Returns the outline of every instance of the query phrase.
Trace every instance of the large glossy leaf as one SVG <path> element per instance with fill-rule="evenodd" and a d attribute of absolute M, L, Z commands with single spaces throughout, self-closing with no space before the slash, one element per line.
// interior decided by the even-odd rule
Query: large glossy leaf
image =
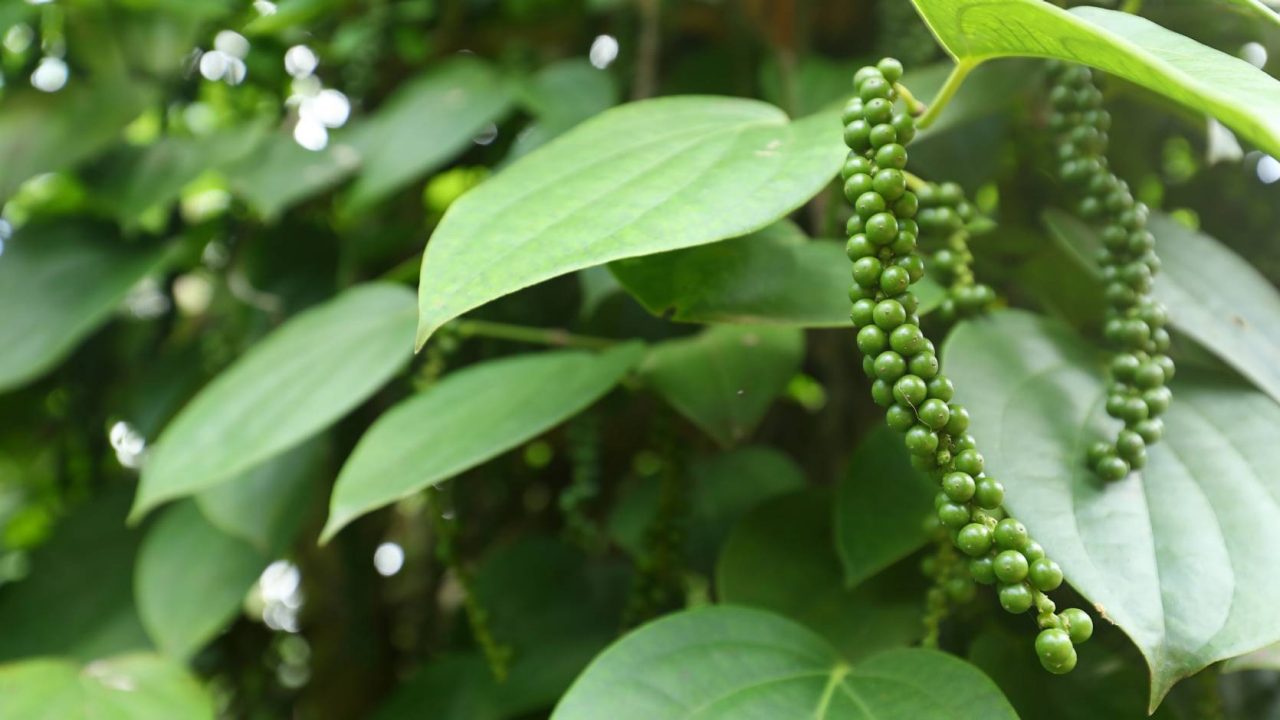
<path fill-rule="evenodd" d="M 553 277 L 609 261 L 708 243 L 749 233 L 777 220 L 818 193 L 838 168 L 844 153 L 837 129 L 824 116 L 792 123 L 775 107 L 753 100 L 712 97 L 672 97 L 630 104 L 603 113 L 522 159 L 452 204 L 431 239 L 421 267 L 419 346 L 444 322 L 496 298 Z"/>
<path fill-rule="evenodd" d="M 993 683 L 978 670 L 956 658 L 934 651 L 914 649 L 887 652 L 851 666 L 819 636 L 795 623 L 763 611 L 730 607 L 713 607 L 679 613 L 644 626 L 610 647 L 587 668 L 553 713 L 552 720 L 654 720 L 772 720 L 782 718 L 825 720 L 871 720 L 875 718 L 910 718 L 914 720 L 1016 720 L 1016 715 Z"/>
<path fill-rule="evenodd" d="M 248 542 L 264 554 L 273 555 L 284 550 L 296 534 L 305 518 L 316 490 L 316 480 L 326 453 L 326 448 L 321 435 L 255 467 L 234 479 L 199 493 L 195 498 L 201 512 L 208 521 L 224 533 Z"/>
<path fill-rule="evenodd" d="M 1062 326 L 1023 312 L 1009 311 L 959 326 L 944 349 L 944 365 L 957 386 L 957 397 L 972 413 L 971 432 L 978 438 L 990 471 L 1007 485 L 1007 505 L 1063 567 L 1071 584 L 1091 601 L 1103 617 L 1117 624 L 1144 653 L 1151 670 L 1151 707 L 1155 707 L 1175 681 L 1213 663 L 1280 640 L 1280 620 L 1270 600 L 1280 592 L 1280 576 L 1265 571 L 1280 540 L 1280 484 L 1271 469 L 1280 463 L 1280 405 L 1238 379 L 1181 370 L 1172 385 L 1175 401 L 1167 415 L 1164 440 L 1150 448 L 1147 468 L 1121 481 L 1101 485 L 1082 461 L 1087 445 L 1116 431 L 1116 422 L 1105 415 L 1101 356 Z"/>
<path fill-rule="evenodd" d="M 691 568 L 701 572 L 710 572 L 726 536 L 742 515 L 770 499 L 803 488 L 806 482 L 803 470 L 784 453 L 764 446 L 746 446 L 712 456 L 696 458 L 688 464 L 684 481 L 690 483 L 685 555 Z M 614 506 L 609 521 L 610 533 L 619 545 L 639 556 L 644 546 L 644 535 L 658 509 L 661 489 L 659 478 L 652 477 L 630 489 Z"/>
<path fill-rule="evenodd" d="M 200 392 L 162 432 L 143 471 L 133 512 L 135 518 L 160 502 L 204 490 L 231 479 L 312 436 L 364 400 L 407 363 L 411 355 L 412 295 L 402 287 L 388 284 L 369 284 L 350 289 L 328 302 L 292 318 L 253 348 Z"/>
<path fill-rule="evenodd" d="M 1172 326 L 1195 340 L 1280 402 L 1280 292 L 1249 263 L 1214 238 L 1193 231 L 1164 214 L 1154 214 L 1148 226 L 1157 239 L 1157 249 L 1162 262 L 1162 271 L 1156 278 L 1154 294 L 1168 309 Z M 1097 269 L 1091 260 L 1093 249 L 1101 246 L 1096 232 L 1082 221 L 1059 211 L 1045 212 L 1045 223 L 1057 240 L 1074 251 L 1079 262 L 1096 275 Z"/>
<path fill-rule="evenodd" d="M 245 541 L 224 533 L 209 523 L 192 500 L 186 500 L 165 510 L 149 530 L 140 548 L 134 578 L 134 589 L 140 616 L 149 634 L 164 653 L 178 660 L 186 660 L 225 627 L 238 611 L 247 593 L 269 561 L 265 555 Z"/>
<path fill-rule="evenodd" d="M 99 226 L 66 222 L 25 227 L 5 244 L 0 259 L 0 307 L 10 308 L 0 316 L 0 392 L 23 384 L 47 371 L 70 352 L 80 340 L 106 320 L 130 288 L 159 265 L 161 254 L 158 250 L 139 250 L 122 247 L 100 236 L 110 234 Z"/>
<path fill-rule="evenodd" d="M 126 528 L 124 522 L 129 498 L 126 493 L 112 492 L 94 499 L 60 521 L 51 540 L 31 554 L 29 577 L 0 587 L 0 615 L 7 628 L 0 635 L 0 662 L 35 656 L 65 656 L 88 662 L 101 657 L 151 648 L 134 607 L 131 581 L 140 532 Z"/>
<path fill-rule="evenodd" d="M 36 175 L 65 169 L 99 152 L 116 140 L 120 132 L 145 106 L 148 94 L 134 85 L 119 82 L 73 83 L 57 93 L 48 94 L 30 90 L 6 98 L 0 112 L 0 156 L 4 161 L 0 168 L 0 203 L 9 199 L 23 182 Z"/>
<path fill-rule="evenodd" d="M 215 716 L 214 702 L 203 687 L 180 665 L 154 655 L 135 654 L 118 656 L 81 666 L 71 661 L 43 658 L 0 666 L 0 720 L 198 720 L 212 720 Z"/>
<path fill-rule="evenodd" d="M 361 158 L 361 173 L 352 188 L 349 203 L 353 209 L 367 206 L 423 176 L 462 150 L 485 125 L 501 117 L 511 104 L 511 90 L 507 82 L 496 69 L 475 57 L 458 56 L 404 85 L 369 119 L 356 123 L 344 132 L 335 134 L 335 141 L 353 146 Z"/>
<path fill-rule="evenodd" d="M 226 168 L 225 173 L 233 189 L 257 209 L 260 214 L 272 220 L 291 205 L 329 189 L 349 176 L 360 166 L 360 155 L 353 147 L 342 142 L 334 142 L 322 151 L 311 151 L 300 146 L 290 134 L 277 133 L 264 140 L 255 154 Z"/>
<path fill-rule="evenodd" d="M 800 229 L 790 222 L 780 222 L 745 237 L 654 255 L 615 261 L 608 266 L 626 290 L 652 313 L 676 321 L 707 323 L 779 324 L 806 327 L 849 327 L 850 266 L 840 242 L 808 240 Z M 913 288 L 921 298 L 923 312 L 936 306 L 944 295 L 937 285 L 927 280 Z"/>
<path fill-rule="evenodd" d="M 448 376 L 422 394 L 404 401 L 382 416 L 363 436 L 340 473 L 331 499 L 330 514 L 321 539 L 325 541 L 358 516 L 453 476 L 519 445 L 582 410 L 613 388 L 640 359 L 643 348 L 638 344 L 628 344 L 597 354 L 580 351 L 557 351 L 508 358 L 472 366 Z"/>
<path fill-rule="evenodd" d="M 800 330 L 786 327 L 757 327 L 713 326 L 692 337 L 666 341 L 653 347 L 641 368 L 644 380 L 675 409 L 724 446 L 747 439 L 774 400 L 799 369 L 804 353 L 804 336 Z"/>
<path fill-rule="evenodd" d="M 931 502 L 937 488 L 930 479 L 912 467 L 901 436 L 882 426 L 866 436 L 850 459 L 849 466 L 838 486 L 835 507 L 836 546 L 843 564 L 846 583 L 853 585 L 893 564 L 922 546 L 929 538 L 923 522 L 933 510 Z"/>
<path fill-rule="evenodd" d="M 851 588 L 835 551 L 830 494 L 824 490 L 810 490 L 775 499 L 748 513 L 726 540 L 716 568 L 716 590 L 722 602 L 764 608 L 802 623 L 823 636 L 848 660 L 856 661 L 880 651 L 908 645 L 923 636 L 925 580 L 914 563 L 905 564 Z"/>
<path fill-rule="evenodd" d="M 1041 0 L 912 0 L 936 35 L 959 62 L 969 66 L 994 58 L 1013 56 L 1048 57 L 1090 65 L 1144 86 L 1198 112 L 1206 112 L 1271 154 L 1280 155 L 1280 83 L 1249 63 L 1199 43 L 1132 14 L 1086 6 L 1067 11 Z"/>

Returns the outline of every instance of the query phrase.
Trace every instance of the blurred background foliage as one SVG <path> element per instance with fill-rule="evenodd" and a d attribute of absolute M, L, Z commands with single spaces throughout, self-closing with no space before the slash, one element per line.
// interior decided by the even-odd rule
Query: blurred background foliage
<path fill-rule="evenodd" d="M 646 97 L 698 93 L 762 98 L 799 117 L 839 103 L 858 64 L 887 53 L 904 60 L 923 98 L 942 83 L 948 63 L 905 0 L 6 0 L 0 7 L 0 313 L 0 527 L 0 661 L 52 655 L 84 662 L 155 648 L 190 664 L 224 718 L 540 718 L 584 665 L 625 626 L 652 613 L 721 596 L 782 610 L 796 598 L 768 596 L 770 565 L 750 565 L 773 514 L 747 511 L 793 493 L 777 510 L 803 524 L 815 505 L 796 490 L 838 483 L 859 440 L 877 423 L 845 331 L 809 331 L 806 354 L 780 353 L 765 408 L 721 426 L 685 422 L 650 397 L 616 390 L 586 415 L 467 473 L 467 480 L 362 518 L 326 546 L 316 546 L 330 484 L 358 438 L 383 410 L 453 368 L 528 349 L 510 340 L 449 327 L 384 388 L 319 437 L 264 471 L 262 496 L 192 499 L 134 527 L 123 520 L 149 441 L 198 389 L 283 320 L 357 282 L 379 279 L 413 285 L 426 240 L 452 202 L 511 162 L 613 105 Z M 1066 255 L 1040 228 L 1039 208 L 1055 204 L 1035 63 L 1008 60 L 975 73 L 939 131 L 912 153 L 922 176 L 958 180 L 1000 227 L 977 241 L 978 271 L 1010 298 L 1093 329 L 1101 313 L 1081 275 L 1061 272 Z M 1141 200 L 1225 241 L 1275 282 L 1280 279 L 1280 161 L 1240 149 L 1228 132 L 1125 82 L 1106 84 L 1114 118 L 1112 162 Z M 615 338 L 672 339 L 695 329 L 654 318 L 601 267 L 539 285 L 483 307 L 472 319 Z M 686 566 L 649 608 L 627 603 L 628 587 L 667 476 L 678 473 L 694 484 Z M 1280 33 L 1226 4 L 1147 0 L 1141 10 L 1155 21 L 1276 73 Z M 875 638 L 833 630 L 853 648 L 897 645 L 919 637 L 920 578 L 896 565 L 848 603 L 886 613 Z M 1146 693 L 1133 648 L 1114 630 L 1088 652 L 1115 661 L 1070 681 L 1101 704 L 1078 718 L 1130 717 Z M 1017 676 L 1006 619 L 975 610 L 961 642 L 1016 702 L 1036 702 L 1043 678 Z M 1224 698 L 1243 717 L 1276 716 L 1280 695 L 1273 671 L 1255 671 L 1224 678 Z M 460 608 L 478 600 L 495 638 L 515 651 L 507 681 L 495 680 Z M 834 187 L 793 215 L 795 227 L 813 237 L 838 237 L 845 219 Z M 587 500 L 588 526 L 566 528 L 564 489 L 592 473 L 600 494 Z M 177 618 L 173 636 L 141 619 L 149 604 L 201 604 L 225 609 Z M 1161 716 L 1193 717 L 1200 689 L 1181 687 Z M 452 556 L 440 552 L 441 529 L 457 518 Z M 834 567 L 841 561 L 824 545 L 811 558 Z M 777 537 L 777 543 L 802 549 L 810 537 Z"/>

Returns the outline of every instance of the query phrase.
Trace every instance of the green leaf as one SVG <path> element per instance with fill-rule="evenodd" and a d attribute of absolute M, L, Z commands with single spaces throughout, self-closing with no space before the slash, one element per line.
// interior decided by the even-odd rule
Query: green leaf
<path fill-rule="evenodd" d="M 581 411 L 613 388 L 640 359 L 643 347 L 634 342 L 597 354 L 581 351 L 556 351 L 507 358 L 468 367 L 446 377 L 426 391 L 403 402 L 381 416 L 363 436 L 339 474 L 331 500 L 329 518 L 321 538 L 325 542 L 353 519 L 453 476 L 517 446 Z"/>
<path fill-rule="evenodd" d="M 570 59 L 553 63 L 542 68 L 518 89 L 521 101 L 538 120 L 517 136 L 508 159 L 513 160 L 528 153 L 587 119 L 617 104 L 618 90 L 610 72 L 592 66 L 586 59 Z"/>
<path fill-rule="evenodd" d="M 1230 4 L 1234 5 L 1261 21 L 1269 24 L 1276 28 L 1280 28 L 1280 14 L 1274 8 L 1269 6 L 1261 0 L 1225 0 Z"/>
<path fill-rule="evenodd" d="M 1237 672 L 1249 670 L 1259 670 L 1280 671 L 1280 644 L 1273 644 L 1250 653 L 1226 660 L 1221 667 L 1221 672 Z"/>
<path fill-rule="evenodd" d="M 5 630 L 0 636 L 0 662 L 35 656 L 68 656 L 85 662 L 123 652 L 151 649 L 134 606 L 131 580 L 140 533 L 126 528 L 124 522 L 129 496 L 116 491 L 85 503 L 59 522 L 51 539 L 31 554 L 29 577 L 0 587 L 0 618 L 4 618 Z"/>
<path fill-rule="evenodd" d="M 716 570 L 716 591 L 723 602 L 770 610 L 798 621 L 824 636 L 849 660 L 856 661 L 882 650 L 908 645 L 923 635 L 925 580 L 912 562 L 853 587 L 846 580 L 835 550 L 830 495 L 824 490 L 810 490 L 771 500 L 746 515 L 725 542 Z"/>
<path fill-rule="evenodd" d="M 140 548 L 134 576 L 134 590 L 143 624 L 162 652 L 177 660 L 186 660 L 223 629 L 237 614 L 247 594 L 270 559 L 250 544 L 220 531 L 206 520 L 192 499 L 166 509 L 149 530 Z"/>
<path fill-rule="evenodd" d="M 42 375 L 66 356 L 82 339 L 106 320 L 132 286 L 159 266 L 162 254 L 157 250 L 140 250 L 117 246 L 97 236 L 110 234 L 103 228 L 87 224 L 61 222 L 54 224 L 25 226 L 5 243 L 0 258 L 0 306 L 13 309 L 0 315 L 0 391 L 20 386 Z"/>
<path fill-rule="evenodd" d="M 866 720 L 870 718 L 910 718 L 914 720 L 1016 720 L 1016 715 L 995 686 L 984 674 L 955 657 L 934 651 L 915 649 L 889 651 L 850 667 L 822 638 L 800 625 L 766 612 L 744 608 L 712 607 L 678 613 L 646 625 L 611 646 L 587 668 L 555 710 L 551 720 L 646 720 L 661 719 L 738 720 L 745 718 L 812 718 L 816 720 Z"/>
<path fill-rule="evenodd" d="M 225 173 L 233 189 L 244 198 L 265 218 L 272 221 L 285 210 L 296 203 L 334 187 L 358 169 L 360 165 L 360 154 L 350 145 L 339 142 L 332 143 L 324 150 L 316 152 L 301 147 L 290 134 L 279 133 L 268 137 L 253 155 L 227 167 Z"/>
<path fill-rule="evenodd" d="M 99 194 L 122 224 L 133 224 L 144 212 L 168 203 L 177 198 L 185 186 L 207 170 L 218 169 L 250 155 L 262 144 L 265 128 L 261 123 L 250 123 L 200 138 L 166 137 L 151 145 L 141 148 L 126 147 L 117 153 L 107 172 L 96 180 Z"/>
<path fill-rule="evenodd" d="M 820 240 L 810 241 L 796 225 L 784 220 L 748 236 L 696 247 L 612 262 L 609 267 L 624 288 L 652 313 L 675 321 L 702 323 L 778 324 L 805 327 L 849 327 L 849 262 L 840 243 Z M 944 295 L 941 288 L 927 279 L 913 289 L 921 298 L 922 313 L 936 307 Z"/>
<path fill-rule="evenodd" d="M 1165 417 L 1164 440 L 1150 448 L 1147 469 L 1115 483 L 1099 484 L 1082 461 L 1088 444 L 1114 434 L 1117 423 L 1106 416 L 1101 356 L 1062 326 L 1023 312 L 1007 311 L 958 327 L 944 349 L 944 365 L 957 386 L 957 397 L 972 412 L 971 432 L 980 439 L 990 472 L 1006 484 L 1007 505 L 1064 568 L 1068 581 L 1137 644 L 1151 668 L 1150 708 L 1154 710 L 1174 682 L 1209 665 L 1280 640 L 1280 620 L 1270 600 L 1280 592 L 1280 575 L 1254 570 L 1267 565 L 1280 541 L 1279 483 L 1269 469 L 1280 462 L 1280 405 L 1237 379 L 1181 369 L 1172 386 L 1175 402 Z"/>
<path fill-rule="evenodd" d="M 1191 230 L 1165 215 L 1153 214 L 1148 227 L 1157 239 L 1157 250 L 1162 261 L 1162 271 L 1156 278 L 1153 295 L 1167 307 L 1172 326 L 1195 340 L 1280 403 L 1280 292 L 1249 263 L 1214 238 Z M 1080 264 L 1097 274 L 1091 250 L 1101 245 L 1096 231 L 1078 219 L 1058 211 L 1047 211 L 1044 216 L 1045 223 L 1057 240 L 1074 251 Z"/>
<path fill-rule="evenodd" d="M 1132 14 L 1093 7 L 1079 7 L 1069 12 L 1041 0 L 912 0 L 938 38 L 964 68 L 998 57 L 1019 56 L 1047 57 L 1090 65 L 1148 88 L 1198 112 L 1209 113 L 1266 152 L 1280 156 L 1280 83 L 1249 63 L 1199 43 Z"/>
<path fill-rule="evenodd" d="M 690 565 L 699 571 L 710 571 L 726 537 L 741 516 L 767 500 L 804 487 L 806 483 L 803 471 L 789 456 L 771 448 L 760 446 L 746 446 L 708 457 L 697 458 L 688 464 L 689 504 L 686 537 L 686 552 Z M 615 503 L 609 521 L 610 533 L 619 544 L 634 555 L 639 555 L 643 547 L 644 533 L 658 510 L 660 489 L 658 477 L 651 477 L 630 490 L 620 502 Z"/>
<path fill-rule="evenodd" d="M 412 296 L 401 286 L 375 283 L 355 287 L 287 321 L 206 386 L 178 415 L 162 433 L 145 465 L 131 517 L 135 519 L 161 502 L 205 490 L 233 478 L 314 435 L 366 399 L 405 365 L 411 356 Z"/>
<path fill-rule="evenodd" d="M 762 326 L 755 327 L 713 326 L 692 337 L 669 340 L 652 347 L 641 368 L 642 378 L 675 409 L 722 445 L 727 446 L 747 439 L 775 399 L 798 371 L 804 355 L 804 335 L 795 328 Z"/>
<path fill-rule="evenodd" d="M 1140 653 L 1117 633 L 1101 626 L 1088 643 L 1077 647 L 1079 660 L 1075 670 L 1064 676 L 1049 675 L 1033 658 L 1033 641 L 1021 623 L 1002 626 L 993 623 L 981 630 L 969 646 L 968 659 L 996 682 L 1023 718 L 1038 720 L 1127 720 L 1147 717 L 1146 679 Z M 1170 702 L 1153 713 L 1152 720 L 1189 720 Z"/>
<path fill-rule="evenodd" d="M 603 113 L 522 159 L 452 204 L 431 239 L 423 261 L 420 288 L 419 347 L 443 323 L 496 298 L 565 273 L 614 260 L 709 243 L 758 230 L 795 209 L 823 188 L 838 168 L 844 153 L 838 128 L 825 117 L 793 123 L 776 107 L 750 100 L 718 97 L 671 97 L 630 104 Z"/>
<path fill-rule="evenodd" d="M 0 708 L 0 717 L 10 720 L 45 718 L 60 720 L 174 720 L 213 720 L 215 716 L 214 702 L 203 687 L 181 666 L 157 656 L 146 654 L 132 654 L 95 661 L 83 667 L 66 660 L 43 658 L 0 666 L 0 697 L 5 698 Z"/>
<path fill-rule="evenodd" d="M 506 80 L 490 65 L 474 57 L 459 56 L 406 83 L 370 118 L 353 124 L 347 131 L 335 134 L 334 141 L 351 145 L 360 155 L 362 168 L 348 198 L 349 210 L 367 207 L 431 172 L 466 147 L 477 133 L 507 112 L 511 99 L 511 91 Z"/>
<path fill-rule="evenodd" d="M 146 93 L 136 86 L 119 82 L 71 83 L 57 93 L 43 93 L 31 90 L 7 96 L 0 110 L 0 157 L 5 158 L 0 168 L 0 204 L 9 199 L 23 182 L 39 174 L 66 169 L 98 153 L 116 141 L 122 129 L 142 111 L 149 99 Z"/>
<path fill-rule="evenodd" d="M 932 500 L 938 488 L 930 479 L 912 467 L 900 435 L 882 426 L 868 434 L 861 442 L 850 460 L 848 469 L 838 485 L 835 506 L 835 532 L 846 583 L 853 586 L 914 552 L 929 539 L 923 522 L 933 510 Z"/>
<path fill-rule="evenodd" d="M 326 448 L 321 438 L 314 438 L 261 464 L 230 481 L 199 493 L 195 498 L 201 512 L 210 523 L 226 534 L 247 542 L 263 553 L 273 555 L 284 551 L 297 533 L 310 506 L 315 489 L 315 481 L 324 461 Z"/>

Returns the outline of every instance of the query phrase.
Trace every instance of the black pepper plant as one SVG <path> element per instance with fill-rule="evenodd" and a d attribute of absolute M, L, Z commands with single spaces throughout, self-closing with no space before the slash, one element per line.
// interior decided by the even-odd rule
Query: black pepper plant
<path fill-rule="evenodd" d="M 1267 1 L 793 0 L 681 3 L 656 0 L 14 0 L 0 13 L 0 720 L 130 719 L 619 720 L 1266 720 L 1279 717 L 1280 379 L 1280 80 L 1280 17 Z"/>

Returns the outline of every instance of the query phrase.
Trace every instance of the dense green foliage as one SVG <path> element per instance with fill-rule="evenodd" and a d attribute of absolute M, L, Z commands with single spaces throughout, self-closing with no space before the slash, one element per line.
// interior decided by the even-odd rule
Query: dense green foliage
<path fill-rule="evenodd" d="M 1280 80 L 1280 15 L 1264 0 L 1053 2 L 1046 0 L 369 0 L 12 0 L 0 6 L 0 695 L 0 720 L 83 718 L 798 719 L 1255 720 L 1280 717 L 1280 572 L 1280 291 Z"/>

